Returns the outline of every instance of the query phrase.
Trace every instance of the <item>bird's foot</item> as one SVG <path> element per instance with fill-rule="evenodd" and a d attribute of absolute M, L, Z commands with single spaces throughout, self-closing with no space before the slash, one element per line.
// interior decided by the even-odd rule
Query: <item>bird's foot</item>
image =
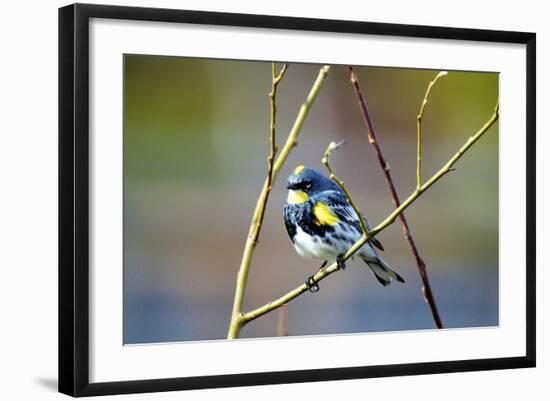
<path fill-rule="evenodd" d="M 308 278 L 305 282 L 307 288 L 309 292 L 314 293 L 318 292 L 320 288 L 319 287 L 318 283 L 315 280 L 313 275 L 309 277 Z"/>
<path fill-rule="evenodd" d="M 345 270 L 346 269 L 346 265 L 344 259 L 342 255 L 338 255 L 336 259 L 337 264 L 339 269 L 341 270 Z"/>

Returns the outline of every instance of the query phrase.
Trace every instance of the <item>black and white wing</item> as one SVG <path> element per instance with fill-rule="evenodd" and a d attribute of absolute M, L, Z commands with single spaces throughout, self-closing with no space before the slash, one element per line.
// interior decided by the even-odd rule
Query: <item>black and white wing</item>
<path fill-rule="evenodd" d="M 322 198 L 336 215 L 341 220 L 351 225 L 361 234 L 361 226 L 357 215 L 349 203 L 344 193 L 339 191 L 329 190 L 330 191 L 325 191 L 320 194 Z M 384 249 L 380 241 L 374 237 L 369 239 L 370 243 L 383 251 Z M 367 229 L 371 231 L 371 226 L 367 219 L 363 216 Z"/>

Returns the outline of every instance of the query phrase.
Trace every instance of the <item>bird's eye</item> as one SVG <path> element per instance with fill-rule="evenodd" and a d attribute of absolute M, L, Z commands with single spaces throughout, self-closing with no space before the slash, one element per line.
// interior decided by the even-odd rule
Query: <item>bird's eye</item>
<path fill-rule="evenodd" d="M 305 189 L 310 189 L 312 186 L 311 182 L 308 182 L 304 185 Z"/>

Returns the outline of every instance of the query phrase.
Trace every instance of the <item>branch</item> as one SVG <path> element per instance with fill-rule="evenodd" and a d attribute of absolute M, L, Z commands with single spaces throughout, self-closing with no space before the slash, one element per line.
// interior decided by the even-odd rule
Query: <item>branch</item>
<path fill-rule="evenodd" d="M 257 224 L 258 229 L 254 234 L 253 240 L 257 243 L 265 214 L 265 207 L 267 203 L 268 196 L 272 188 L 273 180 L 274 159 L 278 151 L 278 148 L 276 144 L 276 100 L 277 88 L 284 76 L 288 67 L 288 64 L 284 64 L 280 72 L 277 73 L 276 63 L 272 63 L 272 86 L 271 91 L 269 94 L 271 109 L 270 141 L 270 153 L 267 158 L 267 175 L 265 187 L 266 189 L 266 195 L 264 200 L 263 198 L 263 210 L 259 216 L 259 220 Z"/>
<path fill-rule="evenodd" d="M 289 154 L 294 147 L 297 146 L 297 137 L 310 110 L 312 105 L 316 98 L 330 70 L 330 66 L 326 65 L 320 69 L 318 76 L 311 89 L 305 101 L 300 108 L 298 115 L 285 144 L 274 165 L 273 170 L 274 179 L 275 179 L 286 160 Z"/>
<path fill-rule="evenodd" d="M 276 96 L 278 85 L 284 76 L 288 67 L 288 64 L 284 64 L 280 72 L 276 73 L 276 63 L 272 63 L 272 88 L 269 94 L 271 109 L 271 118 L 270 141 L 271 150 L 268 159 L 267 187 L 269 192 L 271 190 L 273 179 L 273 165 L 275 156 L 278 150 L 276 143 L 276 113 L 277 109 L 276 104 Z"/>
<path fill-rule="evenodd" d="M 471 146 L 481 138 L 498 119 L 498 104 L 496 105 L 494 113 L 479 131 L 468 139 L 464 145 L 449 160 L 443 167 L 419 188 L 412 193 L 409 197 L 377 226 L 359 239 L 344 255 L 344 260 L 349 259 L 356 252 L 372 237 L 393 223 L 398 216 L 428 189 L 441 178 L 452 170 L 453 165 L 469 150 Z M 302 284 L 279 298 L 249 312 L 245 313 L 241 316 L 242 322 L 242 326 L 259 317 L 288 303 L 307 291 L 307 284 Z M 313 276 L 314 282 L 319 282 L 338 270 L 337 262 L 320 270 Z"/>
<path fill-rule="evenodd" d="M 395 207 L 400 207 L 400 202 L 399 197 L 394 183 L 391 174 L 390 168 L 384 156 L 376 135 L 368 109 L 366 100 L 361 89 L 359 82 L 352 67 L 348 67 L 351 82 L 353 86 L 364 121 L 367 128 L 367 133 L 369 141 L 377 157 L 379 163 L 382 169 Z M 440 329 L 444 327 L 438 311 L 431 287 L 427 271 L 427 267 L 419 252 L 411 232 L 406 218 L 403 212 L 399 217 L 403 230 L 404 235 L 408 243 L 415 258 L 417 266 L 423 285 L 423 291 L 424 297 L 430 308 L 436 327 Z"/>
<path fill-rule="evenodd" d="M 297 137 L 313 103 L 317 96 L 330 70 L 330 66 L 321 67 L 319 74 L 298 114 L 294 124 L 278 157 L 274 161 L 277 148 L 275 142 L 275 127 L 276 105 L 275 100 L 277 87 L 286 72 L 287 66 L 284 66 L 279 74 L 276 73 L 276 67 L 272 63 L 272 89 L 269 95 L 271 103 L 271 118 L 270 141 L 271 149 L 268 159 L 268 173 L 262 189 L 256 204 L 238 273 L 231 318 L 227 338 L 229 339 L 238 337 L 240 330 L 244 324 L 241 312 L 253 253 L 258 240 L 270 191 L 280 170 L 291 151 L 297 144 Z"/>
<path fill-rule="evenodd" d="M 419 113 L 417 116 L 417 188 L 420 188 L 421 184 L 421 157 L 422 143 L 421 138 L 422 120 L 424 112 L 425 107 L 428 102 L 428 98 L 432 88 L 438 80 L 440 78 L 448 74 L 446 71 L 440 71 L 436 76 L 429 84 L 426 91 L 423 101 L 422 101 Z"/>
<path fill-rule="evenodd" d="M 368 235 L 368 229 L 365 222 L 363 217 L 360 211 L 354 202 L 348 190 L 345 185 L 334 173 L 330 165 L 329 160 L 331 153 L 345 143 L 342 141 L 338 143 L 331 142 L 328 147 L 324 154 L 322 161 L 329 173 L 330 177 L 343 191 L 348 201 L 352 207 L 359 218 L 362 231 L 362 235 Z"/>

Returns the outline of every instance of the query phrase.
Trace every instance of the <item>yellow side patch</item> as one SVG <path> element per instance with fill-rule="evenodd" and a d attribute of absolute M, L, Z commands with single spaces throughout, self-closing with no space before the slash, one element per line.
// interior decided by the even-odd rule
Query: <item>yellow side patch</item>
<path fill-rule="evenodd" d="M 313 209 L 313 213 L 316 219 L 315 224 L 320 225 L 326 225 L 333 226 L 338 223 L 339 219 L 330 209 L 329 206 L 322 202 L 317 202 Z"/>
<path fill-rule="evenodd" d="M 289 190 L 287 198 L 287 203 L 290 204 L 299 204 L 307 202 L 309 198 L 308 194 L 306 192 L 298 190 L 299 191 Z"/>
<path fill-rule="evenodd" d="M 305 166 L 304 165 L 300 165 L 296 167 L 293 172 L 295 176 L 296 175 L 299 175 L 305 168 Z"/>

